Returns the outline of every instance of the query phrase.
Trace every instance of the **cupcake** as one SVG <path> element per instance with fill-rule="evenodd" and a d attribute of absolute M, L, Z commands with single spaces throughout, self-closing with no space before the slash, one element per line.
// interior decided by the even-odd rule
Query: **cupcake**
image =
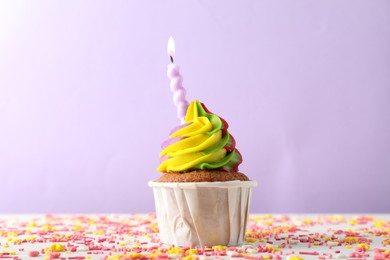
<path fill-rule="evenodd" d="M 169 139 L 163 142 L 158 170 L 163 174 L 156 180 L 149 182 L 149 186 L 153 187 L 160 238 L 163 243 L 178 246 L 209 246 L 218 245 L 235 246 L 243 243 L 248 216 L 252 190 L 258 183 L 252 181 L 243 173 L 239 172 L 238 168 L 242 161 L 242 156 L 236 148 L 235 140 L 228 130 L 228 125 L 225 120 L 209 111 L 203 103 L 195 99 L 188 107 L 184 123 L 173 129 L 170 134 Z"/>

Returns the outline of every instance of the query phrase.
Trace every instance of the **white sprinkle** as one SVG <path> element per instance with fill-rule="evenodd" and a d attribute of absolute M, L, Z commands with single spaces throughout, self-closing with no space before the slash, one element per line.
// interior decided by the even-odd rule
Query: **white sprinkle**
<path fill-rule="evenodd" d="M 78 246 L 76 250 L 77 251 L 79 252 L 84 251 L 89 251 L 89 247 L 87 246 Z"/>
<path fill-rule="evenodd" d="M 257 250 L 256 250 L 252 248 L 248 248 L 246 252 L 249 253 L 257 253 Z"/>
<path fill-rule="evenodd" d="M 227 255 L 232 257 L 233 256 L 238 256 L 239 254 L 235 251 L 226 251 L 226 253 Z"/>
<path fill-rule="evenodd" d="M 327 245 L 330 246 L 338 246 L 339 243 L 337 242 L 331 241 L 327 241 Z"/>
<path fill-rule="evenodd" d="M 335 257 L 336 258 L 338 259 L 343 258 L 347 258 L 347 256 L 343 254 L 336 254 Z"/>

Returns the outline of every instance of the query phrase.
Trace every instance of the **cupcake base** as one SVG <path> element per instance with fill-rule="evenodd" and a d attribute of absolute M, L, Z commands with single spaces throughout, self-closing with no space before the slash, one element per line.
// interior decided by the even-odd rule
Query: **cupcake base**
<path fill-rule="evenodd" d="M 252 188 L 258 184 L 254 181 L 201 182 L 174 183 L 170 182 L 157 182 L 151 181 L 148 186 L 153 187 L 157 215 L 157 219 L 160 232 L 160 238 L 163 243 L 178 246 L 206 246 L 221 245 L 232 246 L 239 245 L 243 243 L 249 211 L 250 202 L 252 194 Z"/>
<path fill-rule="evenodd" d="M 238 172 L 213 171 L 212 171 L 199 170 L 183 173 L 165 173 L 158 179 L 154 182 L 222 182 L 238 180 L 241 181 L 249 181 L 249 178 L 245 174 Z"/>

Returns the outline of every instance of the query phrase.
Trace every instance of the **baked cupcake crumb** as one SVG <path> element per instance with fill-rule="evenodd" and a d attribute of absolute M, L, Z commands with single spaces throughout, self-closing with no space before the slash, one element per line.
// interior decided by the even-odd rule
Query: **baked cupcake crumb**
<path fill-rule="evenodd" d="M 158 182 L 222 182 L 239 180 L 240 181 L 249 181 L 249 178 L 244 174 L 240 172 L 231 172 L 212 170 L 214 171 L 195 170 L 197 171 L 193 171 L 182 173 L 164 173 L 161 177 L 153 181 Z"/>

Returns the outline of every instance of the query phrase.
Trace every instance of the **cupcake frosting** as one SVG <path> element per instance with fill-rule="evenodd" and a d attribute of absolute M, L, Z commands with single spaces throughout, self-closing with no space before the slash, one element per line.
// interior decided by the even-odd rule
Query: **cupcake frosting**
<path fill-rule="evenodd" d="M 170 134 L 169 139 L 163 142 L 160 157 L 161 162 L 158 168 L 159 172 L 186 172 L 196 170 L 207 170 L 238 171 L 238 167 L 242 160 L 241 154 L 235 147 L 235 140 L 228 130 L 228 125 L 226 121 L 220 117 L 210 112 L 203 103 L 196 100 L 189 105 L 186 115 L 184 123 L 173 129 Z"/>

